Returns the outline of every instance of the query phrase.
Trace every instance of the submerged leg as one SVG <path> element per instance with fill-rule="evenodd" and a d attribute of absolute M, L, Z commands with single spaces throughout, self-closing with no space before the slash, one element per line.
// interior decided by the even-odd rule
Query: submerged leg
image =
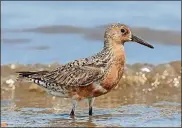
<path fill-rule="evenodd" d="M 70 117 L 74 117 L 75 116 L 75 112 L 76 104 L 77 104 L 76 100 L 72 100 L 72 109 L 70 113 Z"/>
<path fill-rule="evenodd" d="M 88 98 L 89 106 L 89 115 L 92 115 L 92 108 L 95 98 Z"/>

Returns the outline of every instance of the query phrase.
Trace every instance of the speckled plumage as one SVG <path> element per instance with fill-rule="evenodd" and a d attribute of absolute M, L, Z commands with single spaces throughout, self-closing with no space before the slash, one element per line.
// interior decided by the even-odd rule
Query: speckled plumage
<path fill-rule="evenodd" d="M 130 29 L 125 25 L 118 23 L 114 23 L 116 24 L 112 24 L 106 29 L 104 37 L 104 47 L 102 51 L 93 56 L 86 58 L 73 61 L 66 64 L 52 71 L 30 72 L 19 72 L 19 77 L 24 77 L 28 78 L 40 86 L 46 89 L 47 92 L 53 95 L 70 98 L 74 100 L 79 100 L 87 98 L 89 99 L 89 115 L 91 115 L 93 101 L 91 100 L 95 97 L 108 93 L 111 89 L 117 85 L 122 76 L 124 69 L 125 62 L 124 43 L 127 41 L 131 41 L 132 35 Z M 73 108 L 70 114 L 74 116 L 75 101 L 73 104 Z M 144 40 L 139 40 L 142 41 Z"/>

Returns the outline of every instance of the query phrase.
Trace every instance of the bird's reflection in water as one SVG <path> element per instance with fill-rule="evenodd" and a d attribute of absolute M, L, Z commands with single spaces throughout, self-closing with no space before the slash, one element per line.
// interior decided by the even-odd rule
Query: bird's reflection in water
<path fill-rule="evenodd" d="M 74 127 L 76 126 L 83 127 L 85 126 L 90 127 L 94 127 L 98 126 L 94 123 L 93 118 L 95 117 L 89 116 L 86 117 L 86 115 L 82 116 L 77 116 L 73 118 L 70 118 L 69 114 L 56 114 L 55 117 L 57 118 L 51 118 L 53 119 L 49 120 L 48 126 L 51 127 L 51 126 L 58 127 L 65 126 L 70 127 L 68 126 L 73 127 L 74 125 Z"/>

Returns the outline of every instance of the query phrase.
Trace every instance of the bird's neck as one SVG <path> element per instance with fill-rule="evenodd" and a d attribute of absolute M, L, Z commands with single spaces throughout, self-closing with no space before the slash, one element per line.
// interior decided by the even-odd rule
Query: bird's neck
<path fill-rule="evenodd" d="M 125 55 L 124 44 L 124 42 L 119 41 L 119 42 L 111 40 L 113 39 L 108 40 L 110 39 L 105 39 L 104 42 L 104 49 L 105 51 L 109 51 L 114 53 L 114 55 L 122 55 L 120 54 Z"/>
<path fill-rule="evenodd" d="M 107 40 L 104 41 L 104 51 L 108 52 L 109 53 L 113 55 L 111 55 L 111 59 L 115 64 L 119 64 L 119 66 L 122 65 L 124 66 L 125 64 L 125 54 L 124 45 L 124 41 L 123 43 L 121 42 L 116 42 L 112 40 L 107 39 Z"/>
<path fill-rule="evenodd" d="M 98 53 L 90 58 L 92 59 L 90 60 L 95 60 L 93 61 L 94 63 L 96 58 L 98 59 L 99 57 L 98 64 L 99 62 L 98 66 L 102 60 L 102 65 L 103 63 L 106 68 L 110 68 L 110 65 L 114 64 L 113 63 L 118 65 L 119 66 L 123 65 L 122 66 L 125 64 L 125 58 L 124 45 L 123 45 L 120 43 L 109 42 L 109 40 L 108 40 L 104 42 L 104 46 L 103 50 Z"/>
<path fill-rule="evenodd" d="M 120 47 L 122 51 L 122 48 L 124 51 L 124 42 L 119 41 L 115 41 L 111 39 L 105 39 L 104 42 L 104 49 L 110 50 L 114 49 L 118 47 L 119 49 Z"/>

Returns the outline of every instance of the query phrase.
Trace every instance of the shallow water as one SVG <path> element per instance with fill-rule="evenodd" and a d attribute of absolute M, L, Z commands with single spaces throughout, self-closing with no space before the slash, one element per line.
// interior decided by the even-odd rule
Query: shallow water
<path fill-rule="evenodd" d="M 84 58 L 94 54 L 101 50 L 103 45 L 101 40 L 97 40 L 91 36 L 97 35 L 97 30 L 99 35 L 101 31 L 94 28 L 114 22 L 120 22 L 128 25 L 132 27 L 138 27 L 138 30 L 143 30 L 139 27 L 146 27 L 156 31 L 161 30 L 174 31 L 181 31 L 181 5 L 177 2 L 150 2 L 150 6 L 145 2 L 136 3 L 130 2 L 121 2 L 117 3 L 107 2 L 81 2 L 77 3 L 63 2 L 37 2 L 21 2 L 2 2 L 3 6 L 2 13 L 2 35 L 1 64 L 16 63 L 26 64 L 59 62 L 63 64 L 75 59 Z M 62 99 L 48 95 L 43 92 L 29 89 L 30 85 L 23 83 L 20 85 L 16 84 L 10 88 L 6 82 L 15 78 L 14 73 L 13 65 L 1 67 L 1 121 L 7 123 L 8 126 L 14 126 L 18 127 L 23 126 L 31 127 L 42 126 L 48 126 L 52 127 L 59 126 L 65 127 L 78 126 L 92 127 L 99 126 L 131 126 L 129 127 L 138 126 L 181 126 L 181 62 L 178 66 L 167 64 L 158 67 L 147 76 L 147 74 L 139 74 L 140 70 L 128 69 L 128 75 L 119 86 L 126 86 L 126 88 L 118 88 L 107 94 L 96 99 L 94 105 L 93 112 L 93 116 L 88 116 L 88 106 L 86 101 L 79 103 L 76 112 L 76 117 L 73 119 L 68 116 L 71 109 L 71 104 L 69 99 Z M 160 42 L 164 36 L 157 35 L 158 40 L 147 40 L 146 36 L 151 32 L 143 33 L 144 39 L 154 45 L 155 49 L 151 50 L 137 44 L 131 43 L 126 44 L 127 63 L 131 64 L 140 62 L 153 64 L 166 63 L 170 61 L 181 59 L 181 43 L 174 38 L 167 37 L 175 41 L 170 42 L 173 46 L 170 45 L 166 42 Z M 29 32 L 11 32 L 6 30 L 23 29 L 28 28 L 33 29 L 39 27 L 50 27 L 55 25 L 70 26 L 80 28 L 78 30 L 71 29 L 67 32 L 59 33 L 61 32 L 54 33 L 55 31 L 48 33 L 35 31 Z M 17 64 L 17 71 L 25 70 L 33 72 L 32 65 L 28 67 Z M 148 66 L 145 65 L 142 67 L 153 70 L 152 66 Z M 41 69 L 44 65 L 35 65 Z M 119 11 L 119 15 L 112 14 Z M 80 33 L 79 30 L 87 30 Z M 169 11 L 169 7 L 174 9 Z M 136 35 L 140 36 L 139 31 Z M 140 75 L 133 75 L 136 73 Z M 137 54 L 139 51 L 140 55 Z"/>
<path fill-rule="evenodd" d="M 47 126 L 51 127 L 62 126 L 68 127 L 75 126 L 93 127 L 98 126 L 121 126 L 125 127 L 144 126 L 162 126 L 181 127 L 181 104 L 179 100 L 163 101 L 170 98 L 166 98 L 168 97 L 158 100 L 150 100 L 153 98 L 149 98 L 150 101 L 146 102 L 141 102 L 141 97 L 136 97 L 130 98 L 128 102 L 120 97 L 124 97 L 125 93 L 121 94 L 121 90 L 115 90 L 103 96 L 96 98 L 94 105 L 93 112 L 93 116 L 88 116 L 87 102 L 83 101 L 78 104 L 76 111 L 76 117 L 73 119 L 69 117 L 69 113 L 71 108 L 71 104 L 69 99 L 63 99 L 56 97 L 50 96 L 45 93 L 35 92 L 30 92 L 26 86 L 17 86 L 15 90 L 10 89 L 5 91 L 5 90 L 2 91 L 1 108 L 1 118 L 2 122 L 6 122 L 10 126 L 14 126 L 18 127 L 25 126 L 30 127 Z M 176 98 L 175 95 L 173 99 L 181 99 L 177 96 Z M 142 96 L 146 97 L 145 95 Z"/>

